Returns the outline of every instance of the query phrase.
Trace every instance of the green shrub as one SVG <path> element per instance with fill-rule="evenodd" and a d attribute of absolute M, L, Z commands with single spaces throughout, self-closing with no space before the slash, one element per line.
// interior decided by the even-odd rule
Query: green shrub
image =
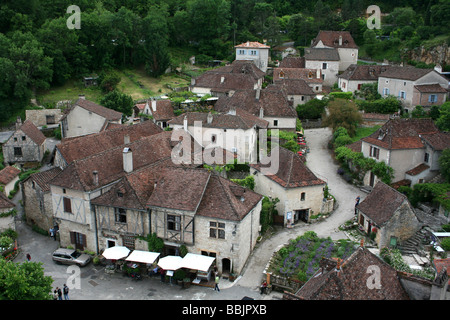
<path fill-rule="evenodd" d="M 450 238 L 443 238 L 445 239 L 441 240 L 441 247 L 446 251 L 450 251 Z"/>
<path fill-rule="evenodd" d="M 352 92 L 330 92 L 330 94 L 329 95 L 335 98 L 343 99 L 347 99 L 348 100 L 352 98 L 353 94 Z"/>

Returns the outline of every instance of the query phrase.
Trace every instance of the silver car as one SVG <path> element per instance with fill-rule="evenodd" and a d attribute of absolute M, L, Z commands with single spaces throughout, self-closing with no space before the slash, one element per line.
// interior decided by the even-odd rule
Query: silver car
<path fill-rule="evenodd" d="M 89 255 L 81 253 L 73 249 L 70 249 L 60 248 L 56 250 L 52 253 L 52 258 L 55 262 L 65 264 L 73 264 L 77 265 L 81 267 L 86 265 L 91 261 L 91 257 Z"/>

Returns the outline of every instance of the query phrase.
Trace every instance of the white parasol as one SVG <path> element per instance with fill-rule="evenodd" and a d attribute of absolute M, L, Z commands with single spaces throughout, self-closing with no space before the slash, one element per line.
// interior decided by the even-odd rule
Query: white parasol
<path fill-rule="evenodd" d="M 130 252 L 130 251 L 127 247 L 121 246 L 116 246 L 109 248 L 105 249 L 102 255 L 107 259 L 114 260 L 123 259 L 121 258 L 127 257 Z"/>
<path fill-rule="evenodd" d="M 180 268 L 181 268 L 181 266 L 182 258 L 178 256 L 167 256 L 160 259 L 159 258 L 158 266 L 165 270 L 176 270 Z"/>
<path fill-rule="evenodd" d="M 144 251 L 135 250 L 124 260 L 135 262 L 152 264 L 159 257 L 160 253 Z"/>

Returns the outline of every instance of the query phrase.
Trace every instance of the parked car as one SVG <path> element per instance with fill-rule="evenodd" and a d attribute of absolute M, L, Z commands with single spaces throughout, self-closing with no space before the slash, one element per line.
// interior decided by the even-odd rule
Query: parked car
<path fill-rule="evenodd" d="M 52 255 L 52 258 L 55 262 L 65 264 L 73 264 L 77 265 L 81 267 L 86 265 L 91 261 L 91 257 L 89 255 L 81 253 L 74 249 L 58 248 L 60 249 L 55 250 Z"/>

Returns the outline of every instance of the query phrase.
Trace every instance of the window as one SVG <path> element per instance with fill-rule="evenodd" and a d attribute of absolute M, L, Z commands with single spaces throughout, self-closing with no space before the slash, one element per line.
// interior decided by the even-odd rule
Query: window
<path fill-rule="evenodd" d="M 389 89 L 390 88 L 384 88 L 383 91 L 383 95 L 386 96 L 390 94 Z"/>
<path fill-rule="evenodd" d="M 180 231 L 181 229 L 181 217 L 179 216 L 171 215 L 167 215 L 167 229 L 173 231 Z"/>
<path fill-rule="evenodd" d="M 399 98 L 402 99 L 406 99 L 406 92 L 404 91 L 400 91 L 399 94 Z"/>
<path fill-rule="evenodd" d="M 429 159 L 429 153 L 425 153 L 424 158 L 424 162 L 427 163 L 428 163 Z"/>
<path fill-rule="evenodd" d="M 327 63 L 323 63 L 322 66 L 323 71 L 324 70 L 327 69 Z"/>
<path fill-rule="evenodd" d="M 361 90 L 361 88 L 362 84 L 358 84 L 357 89 L 357 90 Z"/>
<path fill-rule="evenodd" d="M 216 142 L 217 136 L 214 134 L 212 134 L 211 138 L 211 142 L 214 143 Z"/>
<path fill-rule="evenodd" d="M 55 116 L 53 115 L 46 115 L 46 124 L 48 125 L 57 123 L 55 121 Z"/>
<path fill-rule="evenodd" d="M 428 101 L 428 102 L 435 103 L 437 102 L 437 95 L 435 94 L 430 94 Z"/>
<path fill-rule="evenodd" d="M 306 193 L 304 192 L 301 193 L 301 198 L 300 199 L 301 201 L 305 201 L 306 197 Z"/>
<path fill-rule="evenodd" d="M 131 250 L 135 250 L 135 237 L 133 236 L 123 236 L 123 245 L 129 249 Z"/>
<path fill-rule="evenodd" d="M 211 221 L 210 224 L 210 237 L 212 238 L 225 239 L 225 223 L 215 222 L 216 221 Z"/>
<path fill-rule="evenodd" d="M 238 49 L 238 54 L 243 55 L 245 54 L 245 50 L 240 49 L 239 51 Z"/>
<path fill-rule="evenodd" d="M 26 136 L 22 136 L 22 141 L 26 141 Z"/>
<path fill-rule="evenodd" d="M 273 124 L 276 128 L 278 125 L 278 120 L 274 120 Z"/>
<path fill-rule="evenodd" d="M 22 157 L 22 148 L 20 147 L 14 147 L 14 156 L 17 157 Z"/>
<path fill-rule="evenodd" d="M 126 212 L 126 210 L 122 208 L 115 208 L 115 222 L 118 223 L 127 223 Z"/>
<path fill-rule="evenodd" d="M 64 197 L 63 200 L 63 202 L 64 212 L 71 213 L 72 213 L 71 200 L 72 199 L 68 198 Z"/>
<path fill-rule="evenodd" d="M 255 50 L 251 50 L 250 53 L 252 55 L 257 55 L 257 51 Z"/>
<path fill-rule="evenodd" d="M 370 154 L 369 154 L 370 156 L 375 158 L 378 159 L 379 159 L 379 149 L 375 147 L 372 147 L 371 145 L 370 150 Z"/>

